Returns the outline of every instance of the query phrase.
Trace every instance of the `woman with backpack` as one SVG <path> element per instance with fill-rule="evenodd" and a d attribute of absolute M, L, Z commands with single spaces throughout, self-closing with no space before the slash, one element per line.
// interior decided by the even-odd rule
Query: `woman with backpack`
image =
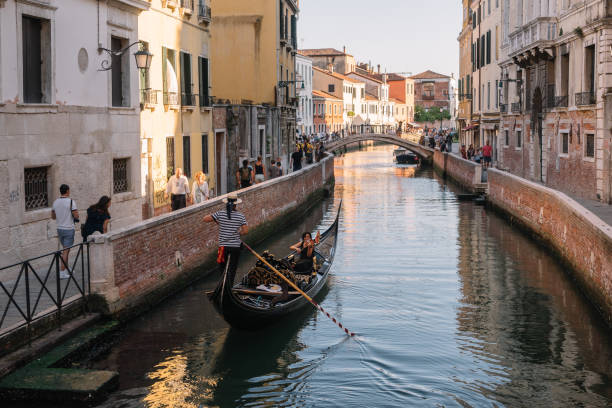
<path fill-rule="evenodd" d="M 253 170 L 251 166 L 249 166 L 248 160 L 244 159 L 242 163 L 244 166 L 240 167 L 236 174 L 237 178 L 237 184 L 243 189 L 249 187 L 253 184 L 254 177 Z"/>

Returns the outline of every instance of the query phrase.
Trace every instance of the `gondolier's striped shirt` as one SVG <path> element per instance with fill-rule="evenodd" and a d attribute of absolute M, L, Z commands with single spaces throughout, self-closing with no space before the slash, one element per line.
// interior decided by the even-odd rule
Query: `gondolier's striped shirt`
<path fill-rule="evenodd" d="M 248 225 L 245 216 L 241 213 L 237 211 L 233 211 L 231 214 L 231 219 L 228 219 L 226 210 L 221 210 L 212 214 L 212 218 L 219 223 L 219 246 L 232 247 L 236 248 L 241 246 L 240 229 L 242 225 Z"/>

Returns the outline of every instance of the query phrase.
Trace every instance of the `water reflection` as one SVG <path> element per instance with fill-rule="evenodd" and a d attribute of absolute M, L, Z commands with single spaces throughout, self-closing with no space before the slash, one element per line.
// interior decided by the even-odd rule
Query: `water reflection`
<path fill-rule="evenodd" d="M 229 329 L 202 294 L 215 285 L 216 275 L 186 291 L 129 325 L 117 346 L 95 366 L 120 371 L 121 387 L 104 406 L 115 407 L 269 406 L 282 407 L 528 406 L 533 407 L 568 406 L 608 407 L 612 399 L 612 336 L 588 303 L 575 288 L 559 263 L 523 234 L 486 209 L 456 200 L 457 187 L 444 181 L 429 170 L 412 170 L 393 164 L 391 147 L 370 147 L 363 151 L 348 153 L 336 161 L 336 196 L 291 228 L 258 247 L 283 255 L 304 231 L 333 219 L 332 202 L 343 198 L 338 245 L 330 283 L 321 296 L 322 305 L 360 336 L 358 340 L 349 339 L 324 317 L 310 309 L 263 332 L 247 333 Z M 241 270 L 244 274 L 251 261 L 246 255 Z"/>

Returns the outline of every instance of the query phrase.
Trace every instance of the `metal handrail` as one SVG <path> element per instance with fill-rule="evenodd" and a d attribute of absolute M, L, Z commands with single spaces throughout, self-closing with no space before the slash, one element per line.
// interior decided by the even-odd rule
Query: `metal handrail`
<path fill-rule="evenodd" d="M 25 326 L 29 327 L 34 321 L 53 314 L 57 314 L 58 326 L 61 326 L 61 319 L 62 309 L 71 304 L 84 299 L 91 293 L 90 280 L 89 243 L 80 243 L 67 249 L 77 248 L 77 252 L 72 261 L 65 262 L 61 256 L 63 249 L 0 268 L 0 273 L 16 268 L 20 269 L 14 283 L 0 281 L 0 293 L 4 293 L 7 297 L 6 305 L 0 305 L 2 313 L 0 317 L 0 337 L 4 336 Z M 60 262 L 69 273 L 69 277 L 64 283 L 60 277 Z M 17 311 L 17 319 L 6 324 L 11 306 Z M 65 302 L 70 289 L 76 289 L 74 294 L 75 298 Z M 35 262 L 47 257 L 51 258 L 48 263 Z M 41 305 L 44 293 L 47 300 L 47 305 Z M 80 277 L 76 272 L 80 263 Z M 25 298 L 19 296 L 25 292 Z M 39 305 L 44 311 L 39 312 Z M 51 278 L 55 277 L 55 283 Z"/>

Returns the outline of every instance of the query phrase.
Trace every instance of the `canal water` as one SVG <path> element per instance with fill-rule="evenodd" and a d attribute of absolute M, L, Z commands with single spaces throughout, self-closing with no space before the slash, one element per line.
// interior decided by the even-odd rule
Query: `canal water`
<path fill-rule="evenodd" d="M 567 276 L 562 265 L 531 240 L 495 214 L 469 202 L 457 201 L 457 187 L 445 183 L 430 171 L 394 165 L 391 147 L 370 147 L 336 159 L 336 187 L 334 195 L 288 231 L 283 231 L 258 247 L 280 255 L 286 253 L 289 245 L 297 242 L 302 231 L 323 228 L 332 221 L 338 201 L 343 200 L 337 252 L 328 288 L 319 296 L 322 306 L 359 335 L 351 340 L 329 320 L 311 308 L 268 330 L 251 333 L 230 329 L 207 302 L 204 293 L 214 287 L 217 274 L 193 286 L 126 326 L 115 346 L 92 367 L 119 371 L 120 387 L 101 407 L 432 407 L 549 407 L 553 406 L 604 407 L 612 405 L 612 334 Z"/>

